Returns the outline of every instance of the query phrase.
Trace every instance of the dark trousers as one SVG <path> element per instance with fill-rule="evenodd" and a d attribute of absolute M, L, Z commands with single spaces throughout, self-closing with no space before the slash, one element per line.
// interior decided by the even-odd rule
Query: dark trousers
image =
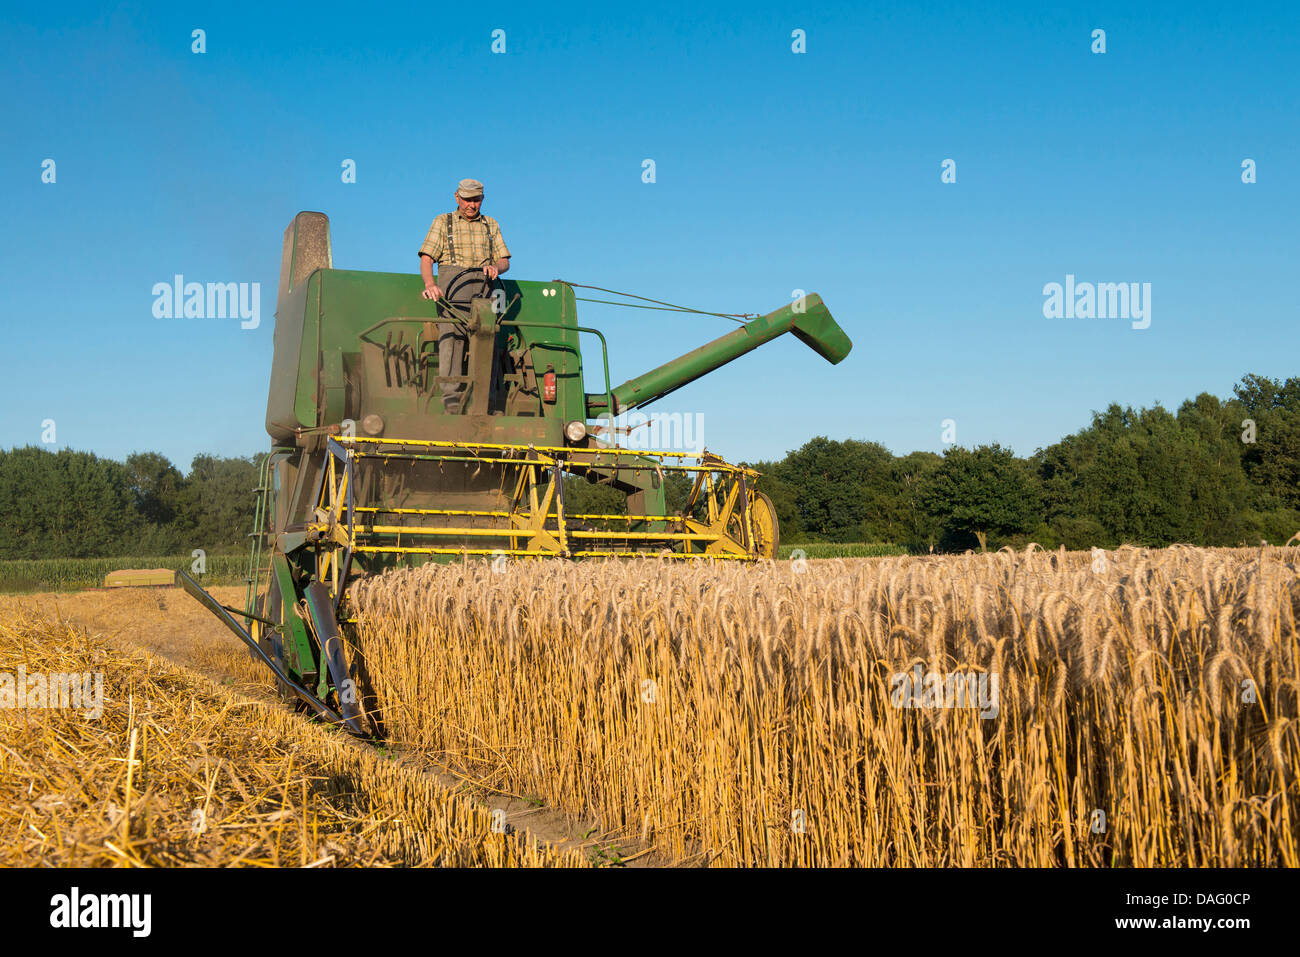
<path fill-rule="evenodd" d="M 489 282 L 474 272 L 461 278 L 464 268 L 439 263 L 438 285 L 459 314 L 469 315 L 472 298 L 488 295 Z M 469 338 L 463 328 L 455 323 L 439 322 L 438 330 L 439 377 L 462 376 Z M 467 383 L 442 381 L 441 390 L 445 411 L 450 414 L 459 414 L 462 410 Z M 448 315 L 441 304 L 438 309 L 440 317 Z"/>
<path fill-rule="evenodd" d="M 466 389 L 466 383 L 445 381 L 447 376 L 463 376 L 463 366 L 468 344 L 468 338 L 461 327 L 452 323 L 438 323 L 438 371 L 443 380 L 440 384 L 444 408 L 450 414 L 459 414 Z M 462 308 L 460 304 L 456 304 L 458 309 Z"/>

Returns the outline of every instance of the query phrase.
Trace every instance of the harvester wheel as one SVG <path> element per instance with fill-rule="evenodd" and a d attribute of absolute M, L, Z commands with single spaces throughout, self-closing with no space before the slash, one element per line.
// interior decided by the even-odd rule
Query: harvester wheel
<path fill-rule="evenodd" d="M 770 498 L 762 492 L 756 492 L 750 506 L 752 527 L 754 532 L 754 552 L 760 558 L 773 560 L 777 557 L 779 546 L 779 528 L 775 506 Z"/>
<path fill-rule="evenodd" d="M 259 646 L 281 669 L 285 669 L 286 662 L 281 641 L 270 627 L 257 621 L 252 621 L 252 634 Z M 255 611 L 261 616 L 277 623 L 282 622 L 282 605 L 278 582 L 273 575 L 267 592 L 257 600 Z M 283 703 L 298 703 L 298 697 L 283 680 L 273 674 L 277 695 Z"/>

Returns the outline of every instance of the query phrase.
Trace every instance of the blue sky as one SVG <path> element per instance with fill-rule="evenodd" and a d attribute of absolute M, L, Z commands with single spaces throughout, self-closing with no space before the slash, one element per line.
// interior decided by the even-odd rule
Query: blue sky
<path fill-rule="evenodd" d="M 998 441 L 1026 455 L 1082 427 L 1110 402 L 1171 407 L 1204 390 L 1225 397 L 1243 374 L 1297 375 L 1297 232 L 1300 210 L 1300 11 L 1296 4 L 1204 5 L 871 5 L 711 4 L 677 8 L 490 4 L 454 12 L 443 6 L 8 4 L 0 34 L 3 212 L 0 240 L 0 316 L 10 348 L 1 386 L 0 447 L 40 443 L 43 419 L 55 420 L 58 444 L 120 458 L 134 450 L 160 450 L 184 470 L 196 452 L 244 456 L 268 446 L 264 423 L 281 231 L 300 208 L 330 215 L 336 267 L 416 272 L 418 243 L 462 176 L 478 177 L 513 253 L 512 279 L 569 279 L 723 311 L 770 312 L 800 288 L 820 293 L 856 345 L 834 368 L 787 336 L 650 408 L 703 414 L 705 444 L 732 460 L 779 457 L 816 434 L 880 441 L 897 453 L 942 449 L 941 421 L 954 418 L 961 445 Z M 616 384 L 729 330 L 729 321 L 586 305 L 580 318 L 606 332 Z M 262 326 L 244 331 L 237 320 L 156 320 L 151 287 L 179 273 L 194 281 L 261 282 Z M 1151 283 L 1151 327 L 1137 331 L 1124 319 L 1045 319 L 1043 287 L 1070 274 L 1081 281 Z M 207 53 L 191 53 L 193 29 L 206 30 Z M 1254 159 L 1258 182 L 1242 184 L 1241 162 Z M 342 160 L 356 161 L 356 183 L 341 183 Z M 44 159 L 56 160 L 56 183 L 40 182 Z M 1106 53 L 1092 53 L 1092 30 L 1106 30 Z M 957 182 L 940 182 L 943 160 L 955 160 Z M 792 30 L 806 31 L 806 53 L 792 53 Z M 505 30 L 506 54 L 491 53 L 494 29 Z M 656 161 L 656 183 L 642 183 L 643 159 Z"/>

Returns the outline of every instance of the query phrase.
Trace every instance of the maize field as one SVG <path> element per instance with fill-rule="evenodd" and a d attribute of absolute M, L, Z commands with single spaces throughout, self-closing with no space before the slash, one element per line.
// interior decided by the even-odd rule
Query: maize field
<path fill-rule="evenodd" d="M 27 559 L 0 560 L 0 593 L 59 591 L 102 587 L 107 574 L 124 569 L 163 568 L 192 570 L 207 586 L 241 583 L 247 572 L 248 559 L 246 554 L 205 556 L 201 565 L 191 555 L 142 557 Z M 197 571 L 198 566 L 203 568 L 202 574 Z"/>
<path fill-rule="evenodd" d="M 1297 551 L 1293 549 L 1120 549 L 1099 556 L 1031 549 L 1024 552 L 710 566 L 657 560 L 431 565 L 361 581 L 349 593 L 358 621 L 356 635 L 390 739 L 502 791 L 537 794 L 569 814 L 591 816 L 648 844 L 675 863 L 749 866 L 1296 866 L 1300 757 Z"/>

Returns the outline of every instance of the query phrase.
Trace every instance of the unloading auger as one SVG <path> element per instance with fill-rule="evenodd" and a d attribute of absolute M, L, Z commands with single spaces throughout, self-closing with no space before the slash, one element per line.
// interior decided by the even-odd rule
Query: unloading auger
<path fill-rule="evenodd" d="M 381 733 L 374 715 L 363 706 L 364 669 L 342 636 L 352 622 L 343 604 L 349 582 L 396 567 L 467 558 L 578 559 L 656 554 L 682 560 L 741 561 L 776 558 L 780 532 L 773 503 L 754 487 L 759 473 L 709 454 L 631 449 L 616 445 L 615 416 L 645 405 L 788 332 L 834 365 L 853 345 L 817 295 L 810 294 L 612 389 L 605 340 L 600 331 L 577 323 L 577 284 L 499 280 L 491 296 L 438 318 L 417 275 L 334 270 L 326 215 L 302 211 L 285 230 L 266 425 L 273 443 L 259 481 L 244 610 L 223 606 L 182 570 L 176 581 L 220 618 L 274 672 L 279 694 L 362 736 Z M 626 496 L 627 512 L 583 513 L 565 507 L 565 477 L 607 485 Z M 458 323 L 468 335 L 466 374 L 439 377 L 437 321 Z M 604 391 L 587 392 L 580 334 L 590 334 L 601 344 Z M 669 513 L 665 480 L 674 473 L 691 479 L 685 507 Z M 457 413 L 444 409 L 442 385 L 460 382 L 465 390 Z"/>

